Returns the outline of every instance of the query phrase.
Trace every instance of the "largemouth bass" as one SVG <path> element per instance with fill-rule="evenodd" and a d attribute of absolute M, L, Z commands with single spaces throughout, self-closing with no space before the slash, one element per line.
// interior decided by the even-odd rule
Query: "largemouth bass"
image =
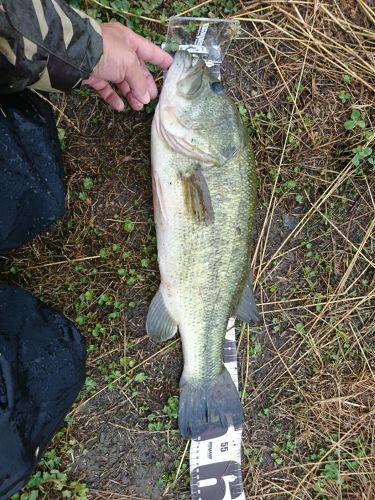
<path fill-rule="evenodd" d="M 209 428 L 235 426 L 242 423 L 243 415 L 238 392 L 223 362 L 223 348 L 228 319 L 235 314 L 246 322 L 257 321 L 258 314 L 252 290 L 250 267 L 250 251 L 256 199 L 256 179 L 254 159 L 251 146 L 235 105 L 226 94 L 221 83 L 212 77 L 201 59 L 194 64 L 190 53 L 181 51 L 176 54 L 166 77 L 152 124 L 152 170 L 155 218 L 157 235 L 158 260 L 161 277 L 160 288 L 151 303 L 146 324 L 148 334 L 156 341 L 164 341 L 171 338 L 179 330 L 182 340 L 184 365 L 180 383 L 179 426 L 182 437 L 196 438 Z"/>

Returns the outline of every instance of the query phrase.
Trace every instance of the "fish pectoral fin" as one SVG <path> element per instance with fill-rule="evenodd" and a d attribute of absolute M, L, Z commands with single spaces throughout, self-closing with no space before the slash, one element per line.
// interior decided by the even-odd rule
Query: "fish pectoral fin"
<path fill-rule="evenodd" d="M 254 323 L 258 322 L 259 318 L 259 314 L 253 292 L 252 281 L 252 275 L 253 274 L 249 273 L 243 292 L 236 310 L 235 315 L 237 317 L 241 320 L 247 323 Z"/>
<path fill-rule="evenodd" d="M 199 165 L 191 172 L 181 175 L 184 203 L 185 210 L 189 218 L 196 222 L 208 225 L 214 223 L 214 213 L 212 205 L 211 198 L 207 182 L 200 166 Z"/>
<path fill-rule="evenodd" d="M 177 325 L 170 315 L 166 308 L 163 297 L 159 289 L 151 301 L 146 322 L 146 329 L 149 336 L 156 342 L 163 342 L 173 337 L 177 331 Z"/>

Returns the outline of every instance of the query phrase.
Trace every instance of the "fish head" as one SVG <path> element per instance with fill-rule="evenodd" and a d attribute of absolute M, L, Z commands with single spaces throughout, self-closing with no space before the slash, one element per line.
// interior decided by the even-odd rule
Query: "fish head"
<path fill-rule="evenodd" d="M 179 118 L 181 122 L 189 125 L 189 120 L 204 123 L 214 120 L 218 117 L 217 109 L 223 107 L 223 99 L 225 99 L 225 92 L 221 83 L 210 74 L 203 59 L 191 56 L 193 55 L 186 51 L 178 51 L 175 55 L 173 64 L 169 70 L 163 88 L 161 99 L 161 105 L 173 106 L 175 115 Z M 209 115 L 206 114 L 210 111 Z"/>
<path fill-rule="evenodd" d="M 199 161 L 209 163 L 218 162 L 222 163 L 244 145 L 244 130 L 236 107 L 225 91 L 223 84 L 212 76 L 203 59 L 194 57 L 188 51 L 177 51 L 174 57 L 174 61 L 167 74 L 160 97 L 155 121 L 157 127 L 164 139 L 170 146 L 186 156 Z"/>

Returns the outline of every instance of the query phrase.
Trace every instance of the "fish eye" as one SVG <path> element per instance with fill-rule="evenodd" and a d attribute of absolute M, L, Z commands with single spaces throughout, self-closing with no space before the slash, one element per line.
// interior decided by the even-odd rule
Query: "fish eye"
<path fill-rule="evenodd" d="M 211 87 L 212 91 L 216 93 L 217 94 L 221 94 L 224 92 L 224 88 L 222 83 L 219 81 L 215 81 L 211 83 Z"/>

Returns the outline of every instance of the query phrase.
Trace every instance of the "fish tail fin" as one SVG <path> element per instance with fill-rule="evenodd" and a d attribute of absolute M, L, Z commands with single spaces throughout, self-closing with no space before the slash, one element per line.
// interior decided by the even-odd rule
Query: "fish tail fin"
<path fill-rule="evenodd" d="M 233 382 L 227 369 L 224 366 L 222 371 L 215 379 L 190 382 L 186 380 L 182 377 L 180 384 L 181 389 L 179 407 L 179 427 L 182 437 L 189 439 L 195 439 L 211 431 L 216 432 L 221 429 L 218 435 L 223 435 L 231 424 L 236 427 L 243 423 L 243 412 L 237 388 Z"/>

